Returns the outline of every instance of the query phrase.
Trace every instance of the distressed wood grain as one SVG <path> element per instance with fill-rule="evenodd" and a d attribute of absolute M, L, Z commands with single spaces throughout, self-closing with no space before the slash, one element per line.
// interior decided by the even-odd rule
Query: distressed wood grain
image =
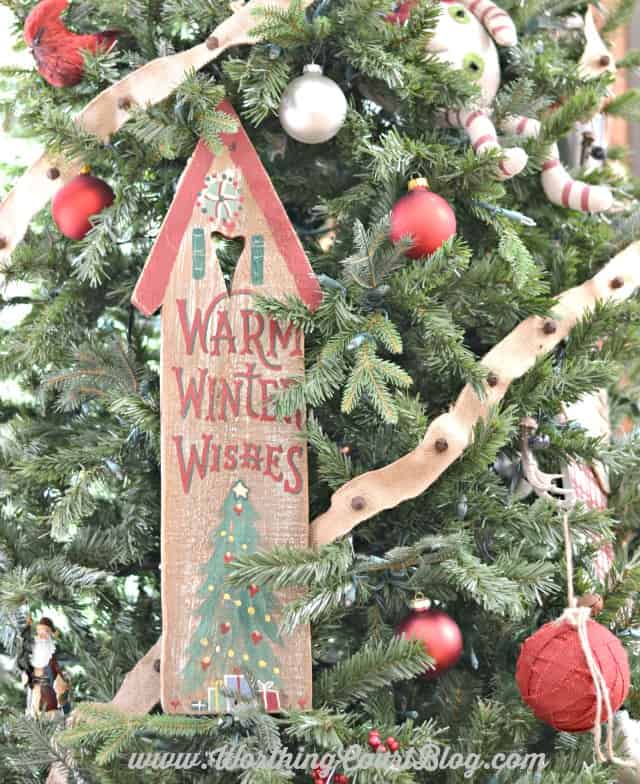
<path fill-rule="evenodd" d="M 286 637 L 277 627 L 285 604 L 299 594 L 292 591 L 272 593 L 267 586 L 251 585 L 231 589 L 224 581 L 225 570 L 237 555 L 276 546 L 309 546 L 307 457 L 302 411 L 284 421 L 276 421 L 270 397 L 304 372 L 303 333 L 260 315 L 252 302 L 257 293 L 274 296 L 299 295 L 311 309 L 319 304 L 321 292 L 297 237 L 253 147 L 241 127 L 237 133 L 224 136 L 225 150 L 215 157 L 201 140 L 181 179 L 175 197 L 133 295 L 133 303 L 147 315 L 162 307 L 161 371 L 162 555 L 163 639 L 161 661 L 161 694 L 163 710 L 170 713 L 213 713 L 239 710 L 243 699 L 230 700 L 222 694 L 223 686 L 248 696 L 249 678 L 257 679 L 261 704 L 269 711 L 311 705 L 311 644 L 307 625 Z M 232 275 L 224 275 L 215 253 L 219 236 L 244 239 L 244 247 Z"/>

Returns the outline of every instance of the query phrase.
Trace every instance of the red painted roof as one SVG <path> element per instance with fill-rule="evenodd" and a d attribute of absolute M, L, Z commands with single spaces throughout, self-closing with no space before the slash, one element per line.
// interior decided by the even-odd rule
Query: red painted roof
<path fill-rule="evenodd" d="M 229 150 L 233 162 L 240 168 L 254 198 L 269 224 L 277 246 L 295 280 L 300 298 L 313 310 L 319 305 L 323 294 L 300 242 L 268 175 L 257 153 L 230 104 L 224 100 L 218 108 L 238 119 L 238 130 L 233 134 L 220 134 L 224 144 Z M 179 181 L 174 198 L 132 295 L 132 302 L 144 315 L 151 315 L 161 306 L 182 239 L 188 227 L 199 190 L 214 158 L 213 154 L 204 141 L 200 140 Z"/>

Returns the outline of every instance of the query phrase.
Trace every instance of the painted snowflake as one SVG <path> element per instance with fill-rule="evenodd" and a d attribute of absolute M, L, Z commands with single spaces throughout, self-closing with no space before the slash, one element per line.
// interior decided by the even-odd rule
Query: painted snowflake
<path fill-rule="evenodd" d="M 220 173 L 206 176 L 203 190 L 199 192 L 197 202 L 203 214 L 208 215 L 210 222 L 215 223 L 224 231 L 230 233 L 234 231 L 243 207 L 244 198 L 242 194 L 242 179 L 239 171 L 233 168 L 229 168 Z"/>

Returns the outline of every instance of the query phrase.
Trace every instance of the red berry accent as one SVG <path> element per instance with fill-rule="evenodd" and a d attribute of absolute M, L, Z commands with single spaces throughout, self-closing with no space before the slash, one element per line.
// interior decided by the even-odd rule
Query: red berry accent
<path fill-rule="evenodd" d="M 259 586 L 255 584 L 251 584 L 248 590 L 251 597 L 253 598 L 260 590 Z"/>
<path fill-rule="evenodd" d="M 382 740 L 381 740 L 380 736 L 370 736 L 369 741 L 368 741 L 371 748 L 376 749 L 382 744 Z"/>
<path fill-rule="evenodd" d="M 233 509 L 236 514 L 236 515 L 240 516 L 243 510 L 243 508 L 242 504 L 235 504 L 233 508 Z"/>
<path fill-rule="evenodd" d="M 389 736 L 386 740 L 386 744 L 391 751 L 394 752 L 398 750 L 399 748 L 399 744 L 396 739 L 391 736 Z"/>
<path fill-rule="evenodd" d="M 376 750 L 376 753 L 386 753 L 388 750 L 386 746 L 387 745 L 382 744 L 378 746 Z"/>
<path fill-rule="evenodd" d="M 252 641 L 255 645 L 259 644 L 262 640 L 263 636 L 259 631 L 255 631 L 251 633 L 251 637 Z"/>
<path fill-rule="evenodd" d="M 231 629 L 231 624 L 227 622 L 224 622 L 219 625 L 220 630 L 222 634 L 227 634 Z"/>
<path fill-rule="evenodd" d="M 233 559 L 233 554 L 229 551 L 224 554 L 224 559 L 225 563 L 230 563 Z"/>

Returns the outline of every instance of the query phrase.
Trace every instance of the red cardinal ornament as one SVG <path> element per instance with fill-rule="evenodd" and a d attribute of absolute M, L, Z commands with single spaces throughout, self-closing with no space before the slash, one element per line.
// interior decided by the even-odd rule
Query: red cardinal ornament
<path fill-rule="evenodd" d="M 456 220 L 454 212 L 446 200 L 428 189 L 428 181 L 424 178 L 415 178 L 408 183 L 409 192 L 399 199 L 391 210 L 390 238 L 394 242 L 398 242 L 404 237 L 411 237 L 414 244 L 405 252 L 408 257 L 416 259 L 433 253 L 456 232 Z"/>
<path fill-rule="evenodd" d="M 95 54 L 98 50 L 106 51 L 114 44 L 117 34 L 114 30 L 93 34 L 77 34 L 68 30 L 59 17 L 68 6 L 68 0 L 41 0 L 30 12 L 25 22 L 24 37 L 27 44 L 31 49 L 39 72 L 48 83 L 55 87 L 66 87 L 75 85 L 81 81 L 84 69 L 82 50 L 87 50 Z"/>
<path fill-rule="evenodd" d="M 575 732 L 590 730 L 595 726 L 597 698 L 592 676 L 581 644 L 577 628 L 562 618 L 544 625 L 523 643 L 516 667 L 516 680 L 523 699 L 538 718 L 560 731 Z M 630 673 L 627 653 L 618 639 L 604 626 L 592 620 L 586 620 L 587 636 L 591 650 L 607 685 L 612 712 L 618 711 L 628 694 L 630 685 Z M 607 711 L 602 707 L 601 718 L 603 722 L 607 720 Z"/>
<path fill-rule="evenodd" d="M 57 226 L 63 235 L 74 240 L 81 240 L 91 229 L 90 217 L 98 213 L 113 202 L 114 194 L 110 187 L 102 180 L 88 174 L 82 174 L 75 177 L 63 186 L 55 195 L 52 201 L 52 215 Z"/>
<path fill-rule="evenodd" d="M 450 616 L 438 609 L 430 609 L 430 600 L 418 597 L 409 604 L 413 611 L 396 627 L 396 635 L 418 640 L 422 642 L 426 651 L 435 663 L 435 669 L 427 669 L 422 676 L 430 680 L 437 677 L 456 664 L 463 650 L 463 639 L 460 629 Z"/>
<path fill-rule="evenodd" d="M 407 0 L 398 5 L 395 11 L 392 12 L 385 17 L 385 20 L 389 22 L 401 25 L 405 23 L 409 18 L 413 9 L 417 5 L 417 0 Z"/>

